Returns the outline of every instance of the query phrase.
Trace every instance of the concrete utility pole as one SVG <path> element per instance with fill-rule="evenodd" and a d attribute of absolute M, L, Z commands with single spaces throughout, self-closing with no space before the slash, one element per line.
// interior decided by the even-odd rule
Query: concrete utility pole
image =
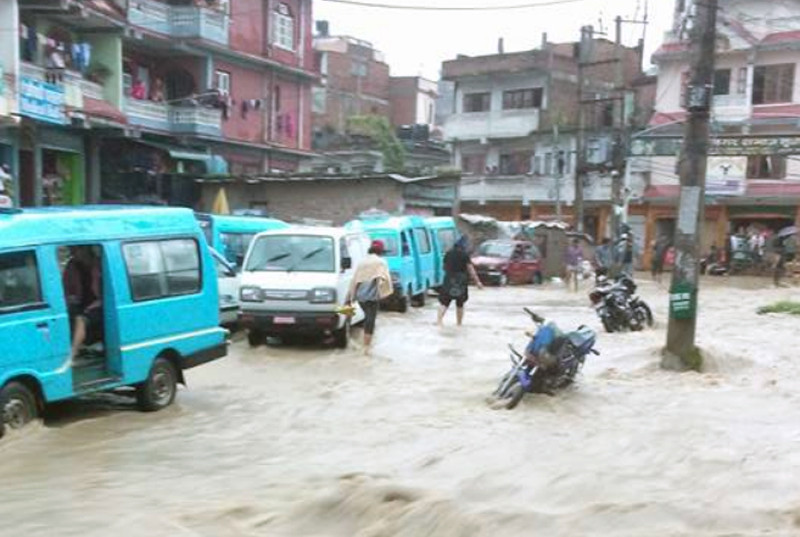
<path fill-rule="evenodd" d="M 624 87 L 625 83 L 624 76 L 622 37 L 622 16 L 617 16 L 615 20 L 616 31 L 615 36 L 615 88 L 616 98 L 613 102 L 615 112 L 614 117 L 614 143 L 611 200 L 612 204 L 611 227 L 611 237 L 615 245 L 619 237 L 620 224 L 621 186 L 623 168 L 625 164 L 624 155 L 625 104 L 624 99 Z"/>
<path fill-rule="evenodd" d="M 578 113 L 578 130 L 576 144 L 575 196 L 574 207 L 575 228 L 579 232 L 583 232 L 584 210 L 584 202 L 583 183 L 586 166 L 586 122 L 584 96 L 584 72 L 585 64 L 589 62 L 589 54 L 591 45 L 590 41 L 593 36 L 593 27 L 584 25 L 581 29 L 581 36 L 579 44 L 577 83 Z"/>
<path fill-rule="evenodd" d="M 702 357 L 695 345 L 700 246 L 699 241 L 705 206 L 704 197 L 709 137 L 709 119 L 712 100 L 712 88 L 715 58 L 716 22 L 718 0 L 704 0 L 696 3 L 696 14 L 691 34 L 690 52 L 691 62 L 687 103 L 688 115 L 681 154 L 680 171 L 681 194 L 675 238 L 676 255 L 670 292 L 670 314 L 666 347 L 661 366 L 670 369 L 701 369 Z"/>

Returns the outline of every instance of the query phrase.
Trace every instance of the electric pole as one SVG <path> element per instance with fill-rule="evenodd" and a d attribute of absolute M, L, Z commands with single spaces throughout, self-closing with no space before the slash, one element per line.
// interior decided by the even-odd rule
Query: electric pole
<path fill-rule="evenodd" d="M 697 10 L 690 36 L 690 80 L 687 95 L 688 115 L 679 165 L 681 190 L 675 238 L 676 255 L 670 291 L 670 314 L 666 347 L 661 366 L 670 369 L 701 369 L 702 357 L 695 345 L 700 248 L 699 244 L 700 230 L 704 217 L 704 201 L 710 114 L 715 55 L 717 0 L 704 0 L 695 4 Z"/>
<path fill-rule="evenodd" d="M 574 205 L 575 228 L 579 232 L 583 233 L 584 209 L 584 202 L 583 183 L 586 166 L 586 149 L 585 145 L 586 125 L 584 94 L 584 72 L 585 66 L 589 61 L 589 55 L 591 48 L 590 41 L 593 37 L 593 27 L 584 25 L 581 29 L 581 36 L 579 44 L 577 83 L 578 111 L 578 130 L 576 144 L 575 196 Z"/>
<path fill-rule="evenodd" d="M 613 123 L 615 127 L 613 161 L 611 202 L 612 206 L 611 225 L 611 235 L 612 241 L 616 246 L 620 233 L 620 219 L 619 208 L 621 204 L 621 190 L 622 170 L 624 163 L 623 130 L 625 126 L 624 85 L 625 85 L 624 76 L 622 37 L 622 17 L 617 16 L 615 20 L 615 77 L 614 81 L 616 98 L 613 102 L 613 108 L 615 112 Z"/>

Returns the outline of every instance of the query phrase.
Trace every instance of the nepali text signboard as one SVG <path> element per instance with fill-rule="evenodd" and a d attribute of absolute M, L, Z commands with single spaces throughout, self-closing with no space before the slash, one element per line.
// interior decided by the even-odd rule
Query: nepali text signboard
<path fill-rule="evenodd" d="M 708 156 L 784 155 L 800 155 L 800 136 L 730 136 L 732 137 L 711 138 L 709 142 Z M 654 138 L 635 138 L 631 143 L 630 150 L 631 156 L 639 157 L 644 156 L 674 156 L 679 154 L 683 141 L 680 137 Z"/>
<path fill-rule="evenodd" d="M 671 287 L 670 293 L 670 315 L 673 319 L 682 320 L 692 319 L 696 316 L 697 306 L 697 289 L 688 282 L 680 282 Z"/>
<path fill-rule="evenodd" d="M 20 114 L 45 122 L 59 124 L 66 124 L 65 103 L 65 92 L 63 87 L 30 77 L 22 76 L 20 80 L 19 103 Z"/>

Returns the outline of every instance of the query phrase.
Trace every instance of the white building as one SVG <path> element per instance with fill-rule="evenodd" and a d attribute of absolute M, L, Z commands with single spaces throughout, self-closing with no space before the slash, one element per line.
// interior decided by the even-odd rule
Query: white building
<path fill-rule="evenodd" d="M 778 229 L 797 220 L 800 201 L 800 71 L 800 0 L 773 2 L 754 0 L 720 0 L 712 118 L 712 131 L 707 186 L 709 200 L 704 235 L 706 249 L 713 243 L 724 244 L 727 232 L 750 226 Z M 676 167 L 686 113 L 683 102 L 687 90 L 689 66 L 688 35 L 694 9 L 693 0 L 676 0 L 674 26 L 652 58 L 659 68 L 655 111 L 649 129 L 640 135 L 632 146 L 635 168 L 643 170 L 649 185 L 644 200 L 653 206 L 649 209 L 650 235 L 669 234 L 673 229 L 679 184 Z"/>

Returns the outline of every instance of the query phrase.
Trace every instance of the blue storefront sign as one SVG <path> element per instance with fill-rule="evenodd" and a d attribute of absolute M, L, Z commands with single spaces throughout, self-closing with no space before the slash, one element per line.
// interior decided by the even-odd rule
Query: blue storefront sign
<path fill-rule="evenodd" d="M 19 102 L 20 114 L 45 122 L 59 124 L 66 124 L 65 103 L 65 93 L 63 87 L 36 79 L 23 76 L 20 80 L 20 98 Z"/>

